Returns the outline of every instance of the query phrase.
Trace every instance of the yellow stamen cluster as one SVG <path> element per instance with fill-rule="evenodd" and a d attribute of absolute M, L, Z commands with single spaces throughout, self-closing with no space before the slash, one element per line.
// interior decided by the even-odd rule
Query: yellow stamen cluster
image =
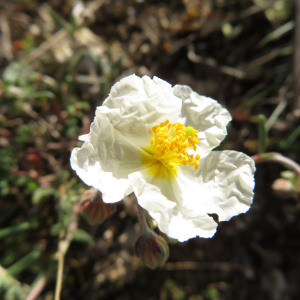
<path fill-rule="evenodd" d="M 157 126 L 155 126 L 151 129 L 149 129 L 149 133 L 153 136 L 150 140 L 153 146 L 155 151 L 154 158 L 158 160 L 163 164 L 169 169 L 173 169 L 179 163 L 184 165 L 188 165 L 193 166 L 195 170 L 198 170 L 199 164 L 200 155 L 198 153 L 195 157 L 193 154 L 188 154 L 187 150 L 191 149 L 196 150 L 196 146 L 200 140 L 197 135 L 198 131 L 191 127 L 190 126 L 186 127 L 181 123 L 171 124 L 168 119 L 166 121 Z"/>

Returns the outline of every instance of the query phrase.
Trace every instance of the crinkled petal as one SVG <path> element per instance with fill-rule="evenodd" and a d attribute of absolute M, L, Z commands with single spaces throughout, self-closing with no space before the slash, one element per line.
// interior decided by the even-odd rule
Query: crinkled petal
<path fill-rule="evenodd" d="M 253 200 L 254 178 L 255 167 L 252 159 L 243 153 L 234 151 L 213 151 L 206 158 L 200 159 L 200 168 L 195 173 L 194 168 L 179 166 L 179 171 L 177 175 L 177 180 L 172 182 L 179 203 L 184 209 L 184 213 L 194 214 L 203 213 L 213 213 L 218 214 L 220 221 L 227 221 L 232 217 L 239 214 L 248 211 Z"/>
<path fill-rule="evenodd" d="M 199 144 L 201 151 L 201 156 L 204 157 L 210 153 L 212 149 L 218 146 L 224 139 L 227 134 L 226 126 L 231 119 L 229 112 L 225 109 L 216 101 L 210 98 L 200 95 L 193 91 L 190 87 L 181 85 L 175 85 L 173 88 L 174 95 L 182 99 L 182 105 L 181 114 L 178 122 L 180 122 L 187 126 L 191 126 L 198 130 Z"/>
<path fill-rule="evenodd" d="M 114 129 L 120 132 L 125 137 L 133 142 L 140 147 L 148 145 L 151 137 L 149 133 L 149 129 L 169 119 L 171 123 L 177 122 L 180 113 L 182 101 L 174 95 L 170 84 L 156 77 L 152 79 L 146 75 L 142 78 L 132 75 L 122 79 L 111 88 L 110 96 L 104 101 L 103 106 L 97 108 L 97 113 L 105 114 L 107 118 L 111 123 Z"/>
<path fill-rule="evenodd" d="M 91 158 L 99 163 L 103 171 L 112 173 L 117 179 L 127 178 L 128 174 L 138 171 L 145 168 L 141 161 L 142 159 L 141 152 L 145 152 L 135 142 L 125 136 L 117 130 L 116 131 L 104 112 L 98 110 L 96 116 L 91 126 L 91 132 L 87 135 L 81 136 L 81 140 L 84 140 L 86 144 L 85 147 L 89 144 L 91 149 L 94 149 L 89 154 L 89 158 Z M 150 143 L 150 135 L 148 131 L 148 146 Z"/>
<path fill-rule="evenodd" d="M 81 148 L 75 148 L 72 152 L 70 162 L 71 160 L 71 167 L 75 170 L 77 174 L 87 185 L 92 186 L 102 192 L 102 197 L 105 203 L 112 203 L 117 202 L 123 199 L 127 195 L 133 191 L 129 179 L 117 179 L 113 176 L 111 172 L 106 172 L 102 170 L 100 164 L 99 160 L 95 159 L 94 150 L 90 143 L 86 142 Z"/>
<path fill-rule="evenodd" d="M 159 225 L 160 229 L 164 232 L 169 232 L 168 227 L 172 217 L 173 211 L 176 205 L 176 201 L 172 201 L 169 199 L 175 199 L 172 187 L 169 183 L 164 180 L 155 178 L 155 176 L 148 174 L 149 170 L 150 169 L 146 169 L 140 172 L 136 172 L 129 175 L 129 179 L 133 188 L 133 190 L 140 206 L 147 210 L 152 217 L 156 220 Z"/>
<path fill-rule="evenodd" d="M 142 78 L 132 75 L 123 79 L 112 87 L 110 95 L 105 101 L 102 106 L 97 108 L 95 119 L 91 126 L 91 132 L 88 138 L 91 144 L 98 149 L 98 154 L 100 163 L 103 170 L 107 172 L 112 172 L 116 178 L 127 178 L 128 174 L 144 168 L 141 162 L 141 157 L 140 153 L 144 147 L 149 146 L 151 137 L 149 129 L 158 124 L 165 121 L 167 117 L 174 122 L 178 119 L 182 101 L 174 95 L 170 84 L 156 77 L 153 80 L 146 76 Z M 88 137 L 84 137 L 86 141 Z"/>
<path fill-rule="evenodd" d="M 172 88 L 170 84 L 156 77 L 152 79 L 146 76 L 142 78 L 132 75 L 121 80 L 112 87 L 109 97 L 105 100 L 102 106 L 97 108 L 96 115 L 89 134 L 79 137 L 84 143 L 82 147 L 74 149 L 71 156 L 71 166 L 86 184 L 93 186 L 101 191 L 105 202 L 112 203 L 120 200 L 125 196 L 134 191 L 139 203 L 157 222 L 161 230 L 171 237 L 183 241 L 197 236 L 204 237 L 212 237 L 216 230 L 217 224 L 208 214 L 216 213 L 221 221 L 228 220 L 233 216 L 247 211 L 252 203 L 254 183 L 253 174 L 255 169 L 253 160 L 244 154 L 232 151 L 210 152 L 213 148 L 218 146 L 227 134 L 226 127 L 231 118 L 227 110 L 223 108 L 215 100 L 199 95 L 186 86 L 177 85 Z M 191 126 L 198 130 L 199 142 L 196 152 L 201 155 L 199 171 L 189 166 L 178 165 L 178 172 L 175 178 L 166 167 L 158 168 L 157 165 L 161 166 L 146 149 L 150 144 L 150 136 L 149 129 L 167 119 L 172 123 L 180 122 L 187 126 Z"/>
<path fill-rule="evenodd" d="M 150 138 L 149 129 L 158 124 L 165 121 L 168 117 L 173 123 L 177 120 L 179 115 L 182 101 L 174 95 L 170 84 L 156 77 L 153 80 L 146 76 L 142 78 L 133 75 L 123 79 L 112 87 L 110 95 L 103 104 L 103 106 L 97 108 L 95 119 L 91 125 L 91 130 L 89 134 L 80 137 L 80 140 L 85 141 L 84 146 L 80 149 L 74 150 L 73 159 L 75 154 L 80 156 L 82 161 L 73 160 L 72 166 L 85 183 L 96 187 L 103 192 L 103 185 L 99 183 L 106 181 L 110 178 L 112 182 L 121 179 L 127 179 L 129 174 L 145 168 L 141 161 L 142 157 L 143 147 L 150 146 Z M 108 174 L 105 178 L 96 179 L 98 173 L 102 173 Z M 116 184 L 112 189 L 116 192 Z"/>
<path fill-rule="evenodd" d="M 208 238 L 212 237 L 215 233 L 218 224 L 213 220 L 213 218 L 203 213 L 191 216 L 187 214 L 182 213 L 183 210 L 179 208 L 179 210 L 174 209 L 172 217 L 170 222 L 168 225 L 168 232 L 165 232 L 167 235 L 180 241 L 183 242 L 189 239 L 194 238 L 198 236 L 204 238 Z"/>
<path fill-rule="evenodd" d="M 171 182 L 173 180 L 171 174 L 169 180 L 161 179 L 149 174 L 149 169 L 147 169 L 142 171 L 131 174 L 129 176 L 134 192 L 140 205 L 149 212 L 150 216 L 156 220 L 161 231 L 173 238 L 177 239 L 182 242 L 197 236 L 204 237 L 212 237 L 216 230 L 217 225 L 211 217 L 204 213 L 191 214 L 187 211 L 176 201 L 176 197 Z"/>
<path fill-rule="evenodd" d="M 83 141 L 84 142 L 88 140 L 88 136 L 90 135 L 87 134 L 85 134 L 78 137 L 79 142 L 80 141 Z"/>

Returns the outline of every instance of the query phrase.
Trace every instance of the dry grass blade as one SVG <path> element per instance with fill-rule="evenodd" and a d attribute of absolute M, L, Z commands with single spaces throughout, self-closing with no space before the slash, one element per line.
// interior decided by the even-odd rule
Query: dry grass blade
<path fill-rule="evenodd" d="M 194 45 L 192 44 L 187 45 L 188 51 L 187 55 L 190 60 L 195 63 L 201 63 L 209 66 L 213 68 L 217 69 L 221 72 L 228 75 L 233 76 L 239 79 L 243 79 L 247 76 L 245 72 L 232 67 L 219 65 L 216 60 L 215 60 L 211 58 L 205 58 L 198 55 L 194 52 Z"/>
<path fill-rule="evenodd" d="M 0 19 L 0 25 L 2 33 L 2 39 L 1 37 L 2 42 L 3 56 L 9 61 L 13 60 L 12 46 L 11 39 L 11 34 L 8 21 L 7 20 L 4 16 L 1 16 Z"/>
<path fill-rule="evenodd" d="M 66 37 L 67 37 L 69 33 L 64 29 L 61 29 L 44 42 L 37 48 L 32 51 L 27 59 L 26 58 L 25 64 L 29 64 L 38 59 L 47 51 L 59 43 Z M 107 0 L 96 0 L 87 4 L 85 8 L 82 12 L 81 15 L 85 17 L 88 17 L 90 23 L 95 21 L 95 19 L 93 15 L 95 11 L 99 9 L 106 1 Z M 84 18 L 78 18 L 78 27 L 82 26 L 84 22 Z"/>
<path fill-rule="evenodd" d="M 261 6 L 254 5 L 248 8 L 243 11 L 237 16 L 226 18 L 223 21 L 216 24 L 209 25 L 204 28 L 206 29 L 203 29 L 198 32 L 196 32 L 192 33 L 185 38 L 180 40 L 175 44 L 174 45 L 170 54 L 173 54 L 179 50 L 180 48 L 185 46 L 200 37 L 204 37 L 212 33 L 213 32 L 222 28 L 224 24 L 232 22 L 249 17 L 260 12 L 264 11 L 273 5 L 275 1 L 271 1 Z"/>

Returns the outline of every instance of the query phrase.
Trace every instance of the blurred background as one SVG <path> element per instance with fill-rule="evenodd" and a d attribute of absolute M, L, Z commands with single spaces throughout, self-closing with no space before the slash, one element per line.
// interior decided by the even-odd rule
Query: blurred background
<path fill-rule="evenodd" d="M 299 178 L 285 172 L 284 166 L 274 163 L 257 164 L 255 198 L 250 211 L 219 225 L 217 233 L 210 239 L 195 238 L 184 243 L 169 240 L 170 256 L 165 266 L 154 270 L 144 267 L 134 253 L 135 242 L 141 233 L 136 214 L 136 205 L 129 197 L 117 204 L 115 213 L 101 224 L 92 225 L 76 210 L 84 192 L 87 188 L 70 168 L 69 159 L 71 150 L 83 143 L 77 141 L 78 135 L 88 133 L 96 109 L 107 96 L 112 85 L 121 78 L 130 74 L 157 76 L 173 84 L 187 84 L 200 94 L 217 99 L 234 117 L 228 128 L 229 135 L 219 148 L 242 151 L 249 155 L 267 152 L 279 152 L 296 161 L 300 160 L 299 84 L 300 66 L 300 6 L 298 0 L 171 0 L 167 1 L 125 0 L 100 0 L 86 1 L 64 0 L 0 0 L 0 196 L 0 298 L 7 300 L 54 299 L 59 255 L 64 259 L 63 280 L 61 299 L 174 300 L 261 300 L 287 300 L 300 299 L 300 229 Z M 273 182 L 282 176 L 286 180 L 279 188 Z"/>

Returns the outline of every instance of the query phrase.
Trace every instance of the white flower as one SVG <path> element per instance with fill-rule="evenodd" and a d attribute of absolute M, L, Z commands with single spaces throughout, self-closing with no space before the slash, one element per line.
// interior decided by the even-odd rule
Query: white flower
<path fill-rule="evenodd" d="M 161 231 L 173 238 L 184 241 L 197 236 L 204 237 L 212 237 L 216 231 L 217 223 L 208 214 L 216 213 L 221 221 L 227 221 L 233 216 L 246 212 L 252 203 L 254 183 L 253 175 L 255 170 L 254 161 L 243 153 L 232 151 L 212 151 L 226 136 L 226 126 L 231 119 L 230 113 L 214 100 L 197 94 L 188 86 L 177 85 L 173 87 L 168 83 L 156 77 L 152 79 L 146 76 L 142 78 L 132 75 L 122 79 L 112 87 L 110 95 L 96 111 L 96 115 L 89 134 L 79 137 L 84 143 L 82 147 L 73 149 L 71 157 L 71 166 L 85 183 L 96 188 L 102 192 L 104 202 L 113 203 L 121 200 L 127 195 L 134 192 L 140 205 L 156 220 Z"/>

